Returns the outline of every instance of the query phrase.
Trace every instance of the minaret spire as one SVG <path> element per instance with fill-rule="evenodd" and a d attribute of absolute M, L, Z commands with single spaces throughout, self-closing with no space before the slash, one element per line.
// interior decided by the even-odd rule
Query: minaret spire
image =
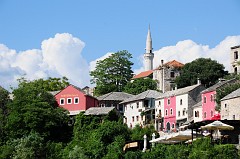
<path fill-rule="evenodd" d="M 146 44 L 146 53 L 152 53 L 152 41 L 150 29 L 150 24 L 149 24 L 147 37 Z"/>
<path fill-rule="evenodd" d="M 152 41 L 150 29 L 150 25 L 149 24 L 147 37 L 146 44 L 146 53 L 144 55 L 144 63 L 145 71 L 152 70 L 153 68 L 153 62 L 154 54 L 152 52 L 153 48 L 152 50 Z"/>

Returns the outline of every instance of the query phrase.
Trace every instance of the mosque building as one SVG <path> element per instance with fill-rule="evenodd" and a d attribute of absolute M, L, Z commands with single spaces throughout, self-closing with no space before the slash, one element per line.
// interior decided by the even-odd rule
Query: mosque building
<path fill-rule="evenodd" d="M 157 81 L 157 88 L 163 92 L 169 91 L 174 89 L 178 87 L 176 85 L 174 82 L 175 78 L 180 75 L 180 69 L 185 65 L 175 60 L 170 61 L 165 63 L 163 62 L 165 61 L 161 60 L 161 64 L 156 68 L 153 68 L 153 64 L 154 56 L 152 45 L 152 40 L 151 35 L 150 28 L 149 26 L 146 42 L 146 51 L 144 54 L 144 69 L 145 71 L 138 74 L 133 77 L 133 81 L 134 79 L 143 78 L 152 78 L 152 79 Z"/>

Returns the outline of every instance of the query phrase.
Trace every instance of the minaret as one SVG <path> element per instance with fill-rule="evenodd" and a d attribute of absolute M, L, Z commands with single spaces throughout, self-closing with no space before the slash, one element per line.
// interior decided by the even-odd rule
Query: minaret
<path fill-rule="evenodd" d="M 153 68 L 153 62 L 154 54 L 152 52 L 152 42 L 150 30 L 150 26 L 149 25 L 148 31 L 146 43 L 146 53 L 144 55 L 144 65 L 145 71 L 152 70 Z"/>

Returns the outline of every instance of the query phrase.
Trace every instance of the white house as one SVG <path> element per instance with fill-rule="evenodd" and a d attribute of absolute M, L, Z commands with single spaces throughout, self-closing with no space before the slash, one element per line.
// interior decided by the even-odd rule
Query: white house
<path fill-rule="evenodd" d="M 131 128 L 135 127 L 138 123 L 141 126 L 146 126 L 144 125 L 149 124 L 154 121 L 155 113 L 155 98 L 161 94 L 160 92 L 153 90 L 148 90 L 132 97 L 127 99 L 120 103 L 124 105 L 124 123 L 125 123 Z"/>
<path fill-rule="evenodd" d="M 239 88 L 228 95 L 221 99 L 221 119 L 223 120 L 227 119 L 225 120 L 240 120 L 240 104 L 239 106 L 240 100 L 240 88 Z"/>

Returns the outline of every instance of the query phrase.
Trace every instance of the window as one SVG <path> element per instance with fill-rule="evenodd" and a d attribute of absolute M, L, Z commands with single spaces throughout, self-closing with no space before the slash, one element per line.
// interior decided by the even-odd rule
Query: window
<path fill-rule="evenodd" d="M 235 51 L 234 54 L 234 58 L 235 60 L 238 59 L 238 51 Z"/>
<path fill-rule="evenodd" d="M 204 96 L 204 103 L 206 103 L 206 96 Z"/>
<path fill-rule="evenodd" d="M 65 104 L 65 100 L 66 99 L 62 98 L 60 100 L 60 105 L 64 105 Z"/>
<path fill-rule="evenodd" d="M 180 99 L 180 105 L 182 105 L 182 99 Z"/>
<path fill-rule="evenodd" d="M 136 116 L 136 121 L 139 121 L 139 116 Z"/>
<path fill-rule="evenodd" d="M 195 117 L 197 117 L 197 111 L 195 111 Z"/>
<path fill-rule="evenodd" d="M 185 115 L 185 111 L 184 109 L 182 114 L 183 114 L 184 117 Z"/>
<path fill-rule="evenodd" d="M 74 100 L 74 104 L 78 104 L 79 102 L 79 97 L 75 97 Z"/>
<path fill-rule="evenodd" d="M 213 115 L 213 111 L 211 111 L 211 118 Z"/>
<path fill-rule="evenodd" d="M 170 72 L 170 77 L 173 78 L 175 77 L 175 75 L 173 71 Z"/>
<path fill-rule="evenodd" d="M 204 112 L 204 118 L 206 118 L 206 112 Z"/>
<path fill-rule="evenodd" d="M 180 115 L 180 111 L 178 111 L 178 118 Z"/>
<path fill-rule="evenodd" d="M 170 109 L 170 114 L 173 115 L 173 109 Z"/>
<path fill-rule="evenodd" d="M 168 113 L 167 108 L 165 111 L 165 114 L 167 117 Z"/>
<path fill-rule="evenodd" d="M 134 116 L 132 116 L 132 122 L 134 122 Z"/>
<path fill-rule="evenodd" d="M 72 104 L 72 98 L 67 98 L 67 104 Z"/>
<path fill-rule="evenodd" d="M 172 124 L 172 128 L 176 127 L 174 126 L 176 125 Z"/>
<path fill-rule="evenodd" d="M 168 99 L 168 105 L 170 105 L 170 99 Z"/>
<path fill-rule="evenodd" d="M 212 103 L 213 101 L 213 95 L 211 95 L 210 100 Z"/>
<path fill-rule="evenodd" d="M 237 74 L 237 67 L 234 68 L 234 73 Z"/>
<path fill-rule="evenodd" d="M 139 108 L 139 102 L 135 103 L 137 104 L 137 108 Z"/>
<path fill-rule="evenodd" d="M 235 115 L 233 115 L 233 120 L 235 120 Z"/>
<path fill-rule="evenodd" d="M 159 106 L 161 106 L 161 101 L 159 101 Z"/>
<path fill-rule="evenodd" d="M 227 104 L 225 104 L 225 108 L 227 108 Z"/>

